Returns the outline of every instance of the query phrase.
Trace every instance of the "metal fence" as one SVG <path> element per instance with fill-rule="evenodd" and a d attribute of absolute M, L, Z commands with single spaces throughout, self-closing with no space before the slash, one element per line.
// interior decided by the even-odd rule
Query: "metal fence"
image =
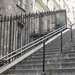
<path fill-rule="evenodd" d="M 28 13 L 30 14 L 21 15 L 23 14 L 14 16 L 10 15 L 12 16 L 6 16 L 2 17 L 1 15 L 0 19 L 0 58 L 3 57 L 3 56 L 8 54 L 19 48 L 20 48 L 25 45 L 42 36 L 62 26 L 63 25 L 67 24 L 66 11 L 64 10 L 58 10 L 60 11 L 45 12 L 32 14 Z"/>

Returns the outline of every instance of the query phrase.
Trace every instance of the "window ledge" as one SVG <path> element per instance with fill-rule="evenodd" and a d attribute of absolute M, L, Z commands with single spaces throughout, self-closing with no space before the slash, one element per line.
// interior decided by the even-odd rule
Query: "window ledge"
<path fill-rule="evenodd" d="M 22 7 L 17 4 L 15 5 L 18 7 L 25 12 L 26 12 L 26 10 L 22 8 Z"/>

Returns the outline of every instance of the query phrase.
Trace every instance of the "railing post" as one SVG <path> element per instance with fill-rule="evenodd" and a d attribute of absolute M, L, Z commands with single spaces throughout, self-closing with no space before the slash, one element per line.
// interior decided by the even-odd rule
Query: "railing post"
<path fill-rule="evenodd" d="M 10 17 L 10 25 L 9 29 L 10 27 L 9 32 L 10 30 L 9 35 L 9 53 L 11 53 L 11 37 L 12 25 L 12 14 Z M 10 64 L 10 60 L 9 58 L 9 62 Z M 10 56 L 9 55 L 9 57 L 10 57 Z"/>
<path fill-rule="evenodd" d="M 41 15 L 39 15 L 39 38 L 41 35 Z"/>
<path fill-rule="evenodd" d="M 0 58 L 2 54 L 1 44 L 2 42 L 1 43 L 2 37 L 1 39 L 2 33 L 2 27 L 3 17 L 1 15 L 1 19 L 0 28 Z"/>
<path fill-rule="evenodd" d="M 56 20 L 57 20 L 56 13 L 57 12 L 54 13 L 55 17 L 55 31 L 57 29 Z"/>
<path fill-rule="evenodd" d="M 43 40 L 43 70 L 42 75 L 46 75 L 45 70 L 45 40 Z"/>
<path fill-rule="evenodd" d="M 62 29 L 61 32 L 61 55 L 63 53 L 62 48 Z"/>
<path fill-rule="evenodd" d="M 71 42 L 73 42 L 72 35 L 72 24 L 71 27 Z"/>

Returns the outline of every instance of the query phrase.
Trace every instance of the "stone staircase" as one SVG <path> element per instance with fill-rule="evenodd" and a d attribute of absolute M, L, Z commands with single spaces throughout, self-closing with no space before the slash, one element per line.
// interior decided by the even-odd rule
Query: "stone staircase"
<path fill-rule="evenodd" d="M 46 44 L 45 52 L 46 56 L 45 54 L 45 71 L 46 75 L 75 75 L 75 43 L 74 39 L 72 44 L 70 41 L 70 29 L 69 31 L 63 34 L 63 54 L 61 54 L 61 49 L 60 42 L 61 44 L 60 40 L 60 36 L 53 41 L 51 42 L 47 45 Z M 43 55 L 43 49 L 41 48 L 40 50 L 28 57 L 17 64 L 11 68 L 7 70 L 7 72 L 8 74 L 6 75 L 41 75 L 42 71 L 42 67 Z M 73 30 L 73 38 L 75 34 L 75 32 L 74 34 L 75 30 Z"/>

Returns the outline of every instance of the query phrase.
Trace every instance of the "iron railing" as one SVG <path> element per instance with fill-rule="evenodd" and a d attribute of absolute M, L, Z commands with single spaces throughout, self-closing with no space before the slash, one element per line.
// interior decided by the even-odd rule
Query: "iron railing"
<path fill-rule="evenodd" d="M 61 31 L 65 30 L 67 28 L 67 25 L 65 25 L 60 28 L 46 35 L 44 35 L 44 37 L 42 37 L 34 41 L 32 41 L 32 42 L 6 55 L 1 58 L 0 58 L 0 60 L 8 61 L 9 62 L 9 60 L 11 60 L 11 63 L 15 59 L 11 60 L 12 58 L 15 58 L 15 56 L 18 56 L 19 54 L 22 54 L 25 53 L 26 50 L 29 50 L 31 48 L 41 43 L 44 41 L 47 40 L 53 36 L 61 32 Z M 44 37 L 45 37 L 45 38 Z"/>
<path fill-rule="evenodd" d="M 25 45 L 35 40 L 44 35 L 46 35 L 46 34 L 51 32 L 61 27 L 62 26 L 67 24 L 66 15 L 66 11 L 64 10 L 58 10 L 60 11 L 45 12 L 32 14 L 28 13 L 30 14 L 21 15 L 23 14 L 20 15 L 12 16 L 13 15 L 9 16 L 3 16 L 5 17 L 1 16 L 0 19 L 0 58 L 1 58 L 13 52 L 14 52 L 19 49 L 21 50 L 20 48 L 24 47 Z"/>

